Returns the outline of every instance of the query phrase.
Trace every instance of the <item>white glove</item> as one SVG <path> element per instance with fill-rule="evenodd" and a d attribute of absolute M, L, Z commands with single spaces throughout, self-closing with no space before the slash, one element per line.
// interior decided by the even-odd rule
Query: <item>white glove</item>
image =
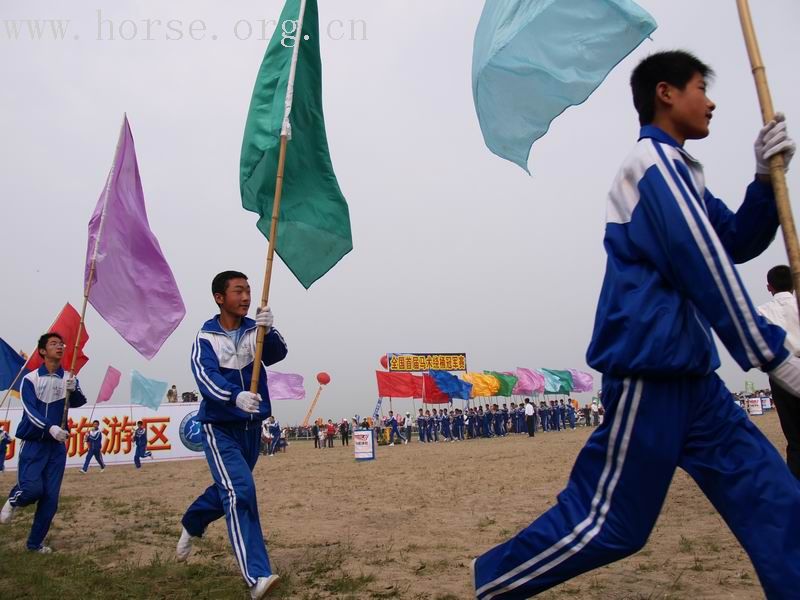
<path fill-rule="evenodd" d="M 50 435 L 59 442 L 62 443 L 66 442 L 68 436 L 68 432 L 60 428 L 59 426 L 54 425 L 49 427 L 49 431 Z"/>
<path fill-rule="evenodd" d="M 796 396 L 800 396 L 800 358 L 791 355 L 787 360 L 768 373 L 769 377 L 774 380 L 787 391 Z"/>
<path fill-rule="evenodd" d="M 247 391 L 241 391 L 236 398 L 236 406 L 244 412 L 253 414 L 258 413 L 261 399 L 258 394 L 253 394 Z"/>
<path fill-rule="evenodd" d="M 77 387 L 77 381 L 74 377 L 70 377 L 66 382 L 65 386 L 67 391 L 71 393 L 75 391 Z"/>
<path fill-rule="evenodd" d="M 274 317 L 272 312 L 269 307 L 261 307 L 257 309 L 255 320 L 256 324 L 260 327 L 264 327 L 268 330 L 272 328 L 274 321 Z"/>
<path fill-rule="evenodd" d="M 782 152 L 786 171 L 796 150 L 796 143 L 788 136 L 784 113 L 775 113 L 774 119 L 768 123 L 761 129 L 754 145 L 756 160 L 756 173 L 762 175 L 769 175 L 769 158 Z"/>

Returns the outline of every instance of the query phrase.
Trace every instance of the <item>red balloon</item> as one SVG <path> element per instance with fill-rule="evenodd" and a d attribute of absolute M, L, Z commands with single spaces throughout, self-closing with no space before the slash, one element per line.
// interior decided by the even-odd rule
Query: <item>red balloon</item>
<path fill-rule="evenodd" d="M 317 374 L 317 380 L 320 385 L 326 385 L 330 383 L 331 379 L 329 374 L 325 372 L 321 372 Z"/>
<path fill-rule="evenodd" d="M 380 359 L 380 363 L 381 365 L 384 369 L 388 369 L 388 359 L 386 355 L 382 355 Z"/>

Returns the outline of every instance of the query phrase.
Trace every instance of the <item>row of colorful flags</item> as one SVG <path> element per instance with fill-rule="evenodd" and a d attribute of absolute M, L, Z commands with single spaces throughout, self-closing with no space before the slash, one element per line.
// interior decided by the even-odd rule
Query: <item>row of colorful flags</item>
<path fill-rule="evenodd" d="M 466 372 L 460 378 L 450 372 L 433 370 L 422 375 L 400 372 L 376 371 L 379 398 L 417 398 L 429 403 L 447 403 L 455 399 L 466 400 L 477 397 L 510 397 L 515 395 L 568 394 L 574 392 L 592 392 L 594 385 L 593 378 L 590 373 L 574 369 L 559 370 L 542 368 L 538 369 L 518 368 L 512 372 L 485 371 L 481 372 Z"/>

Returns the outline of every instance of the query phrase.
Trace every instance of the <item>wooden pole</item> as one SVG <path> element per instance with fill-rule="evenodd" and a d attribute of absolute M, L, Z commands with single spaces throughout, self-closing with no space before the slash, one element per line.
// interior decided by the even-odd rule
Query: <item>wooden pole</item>
<path fill-rule="evenodd" d="M 69 370 L 71 380 L 75 378 L 74 371 L 76 365 L 80 344 L 80 339 L 83 332 L 85 316 L 88 303 L 88 299 L 95 268 L 95 259 L 93 259 L 90 266 L 89 277 L 85 288 L 84 297 L 79 325 L 76 338 Z M 61 428 L 67 430 L 70 389 L 65 390 L 65 401 L 61 424 Z"/>
<path fill-rule="evenodd" d="M 774 192 L 777 210 L 792 275 L 794 290 L 800 290 L 800 246 L 792 213 L 786 179 L 784 158 L 782 154 L 777 154 L 770 159 L 770 175 Z M 737 6 L 753 75 L 755 82 L 761 110 L 763 123 L 765 124 L 774 119 L 774 109 L 766 75 L 766 70 L 762 60 L 749 7 L 748 0 L 737 0 Z"/>
<path fill-rule="evenodd" d="M 264 282 L 259 307 L 264 307 L 268 305 L 274 254 L 277 236 L 277 229 L 280 212 L 287 146 L 289 136 L 284 133 L 281 137 L 276 185 L 270 229 L 269 241 Z M 258 383 L 261 369 L 264 338 L 266 334 L 266 327 L 258 327 L 257 331 L 255 355 L 250 386 L 250 393 L 258 394 Z"/>
<path fill-rule="evenodd" d="M 305 417 L 302 424 L 302 427 L 307 427 L 310 419 L 312 415 L 320 396 L 323 387 L 324 386 L 320 385 Z"/>

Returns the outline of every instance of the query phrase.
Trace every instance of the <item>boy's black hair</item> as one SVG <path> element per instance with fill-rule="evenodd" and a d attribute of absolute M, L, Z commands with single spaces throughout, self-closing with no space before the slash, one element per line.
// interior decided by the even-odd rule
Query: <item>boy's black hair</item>
<path fill-rule="evenodd" d="M 95 424 L 99 425 L 99 420 L 94 420 L 92 424 L 94 425 Z"/>
<path fill-rule="evenodd" d="M 228 282 L 232 279 L 241 278 L 247 280 L 247 276 L 241 272 L 229 270 L 220 273 L 215 276 L 212 281 L 212 294 L 224 294 L 228 286 Z"/>
<path fill-rule="evenodd" d="M 44 351 L 48 342 L 51 338 L 55 338 L 59 339 L 64 344 L 64 339 L 59 333 L 55 332 L 49 332 L 40 336 L 37 343 L 37 352 Z"/>
<path fill-rule="evenodd" d="M 789 267 L 784 265 L 779 265 L 770 269 L 767 274 L 767 283 L 777 292 L 789 292 L 793 291 L 793 284 L 791 272 Z"/>
<path fill-rule="evenodd" d="M 665 82 L 682 90 L 693 76 L 698 73 L 708 80 L 714 77 L 714 70 L 688 51 L 676 50 L 655 53 L 642 60 L 633 71 L 630 81 L 634 105 L 639 115 L 639 121 L 642 126 L 652 123 L 655 117 L 655 102 L 656 86 L 661 82 Z"/>

